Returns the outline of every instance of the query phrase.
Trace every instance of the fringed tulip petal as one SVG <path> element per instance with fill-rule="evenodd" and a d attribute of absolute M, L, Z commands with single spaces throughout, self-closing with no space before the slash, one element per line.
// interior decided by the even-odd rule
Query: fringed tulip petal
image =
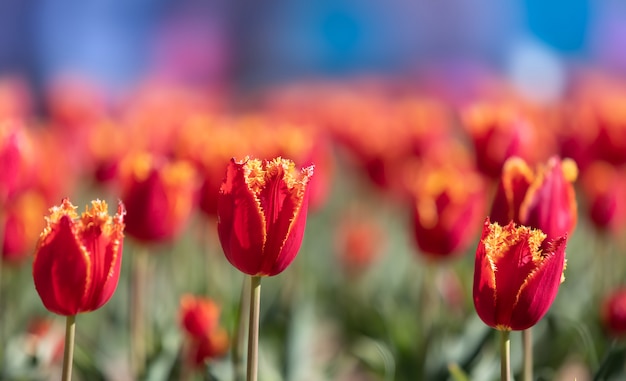
<path fill-rule="evenodd" d="M 278 158 L 270 161 L 263 161 L 255 159 L 246 159 L 242 162 L 231 160 L 227 170 L 226 178 L 221 188 L 218 202 L 218 233 L 226 258 L 239 270 L 250 275 L 272 276 L 282 272 L 294 259 L 300 247 L 304 232 L 308 202 L 308 184 L 313 171 L 312 166 L 301 171 L 295 170 L 295 164 L 288 160 Z"/>
<path fill-rule="evenodd" d="M 534 325 L 545 315 L 555 298 L 562 278 L 564 267 L 566 238 L 562 237 L 545 245 L 546 235 L 540 231 L 511 223 L 503 227 L 496 223 L 491 224 L 487 218 L 479 245 L 476 252 L 474 282 L 474 304 L 479 317 L 489 326 L 503 330 L 524 330 Z"/>
<path fill-rule="evenodd" d="M 33 265 L 33 276 L 36 289 L 45 307 L 52 312 L 62 315 L 74 315 L 81 312 L 91 311 L 99 308 L 109 300 L 116 289 L 120 273 L 124 224 L 123 220 L 124 212 L 122 205 L 118 205 L 118 213 L 113 217 L 108 216 L 106 203 L 94 200 L 91 207 L 79 218 L 69 200 L 65 199 L 60 207 L 51 208 L 51 216 L 46 219 L 47 225 L 40 237 L 36 250 Z"/>

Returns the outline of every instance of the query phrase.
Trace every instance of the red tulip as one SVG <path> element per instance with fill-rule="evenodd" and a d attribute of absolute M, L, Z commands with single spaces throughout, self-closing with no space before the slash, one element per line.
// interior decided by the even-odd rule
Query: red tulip
<path fill-rule="evenodd" d="M 621 288 L 612 292 L 603 303 L 601 313 L 601 318 L 605 328 L 610 335 L 617 337 L 624 337 L 626 334 L 626 288 Z"/>
<path fill-rule="evenodd" d="M 21 192 L 7 205 L 2 250 L 2 260 L 15 264 L 22 263 L 24 259 L 29 258 L 32 253 L 33 245 L 44 225 L 43 221 L 41 217 L 46 211 L 46 203 L 43 197 L 39 192 L 31 191 Z"/>
<path fill-rule="evenodd" d="M 626 224 L 626 173 L 623 168 L 618 168 L 605 162 L 597 161 L 587 166 L 582 175 L 581 181 L 583 194 L 587 205 L 587 212 L 590 219 L 594 226 L 601 231 L 608 231 L 612 233 L 619 234 Z"/>
<path fill-rule="evenodd" d="M 92 201 L 92 208 L 87 210 L 79 217 L 69 199 L 64 199 L 61 205 L 50 209 L 50 216 L 46 218 L 47 225 L 44 229 L 37 244 L 33 266 L 33 276 L 36 289 L 45 307 L 52 312 L 67 316 L 98 309 L 110 299 L 116 289 L 119 278 L 122 256 L 124 217 L 123 205 L 119 203 L 116 216 L 109 216 L 107 204 L 101 200 Z"/>
<path fill-rule="evenodd" d="M 512 223 L 502 226 L 487 219 L 484 226 L 483 233 L 476 252 L 473 294 L 475 308 L 479 316 L 488 326 L 501 330 L 523 330 L 532 327 L 546 314 L 557 294 L 563 275 L 565 260 L 566 237 L 561 237 L 544 244 L 547 235 L 538 230 Z"/>
<path fill-rule="evenodd" d="M 187 334 L 188 340 L 188 361 L 195 366 L 201 366 L 208 360 L 224 355 L 228 348 L 228 336 L 225 329 L 219 326 L 219 317 L 220 311 L 219 306 L 209 299 L 188 295 L 184 295 L 181 300 L 180 311 L 181 326 Z"/>
<path fill-rule="evenodd" d="M 211 300 L 203 298 L 195 297 L 191 295 L 184 295 L 181 299 L 180 308 L 181 310 L 180 315 L 181 325 L 188 334 L 195 337 L 200 337 L 213 330 L 218 324 L 220 309 L 218 305 Z"/>
<path fill-rule="evenodd" d="M 443 168 L 427 166 L 418 169 L 420 174 L 413 187 L 414 205 L 412 209 L 413 236 L 421 252 L 431 258 L 440 258 L 462 254 L 467 249 L 475 235 L 485 212 L 485 193 L 482 178 L 475 172 L 453 168 Z"/>
<path fill-rule="evenodd" d="M 576 165 L 572 160 L 568 159 L 561 160 L 556 156 L 549 159 L 547 163 L 539 166 L 534 172 L 523 159 L 516 157 L 506 160 L 491 212 L 490 219 L 504 226 L 512 221 L 519 224 L 542 230 L 548 237 L 548 241 L 571 233 L 574 229 L 577 219 L 577 206 L 574 189 L 572 184 L 576 179 L 578 173 Z"/>
<path fill-rule="evenodd" d="M 246 274 L 260 276 L 272 276 L 280 273 L 294 260 L 300 247 L 304 232 L 308 205 L 308 184 L 313 172 L 313 166 L 298 171 L 292 161 L 280 158 L 270 160 L 246 159 L 240 162 L 232 159 L 227 169 L 226 178 L 221 187 L 218 202 L 218 232 L 221 244 L 227 259 L 235 267 Z"/>
<path fill-rule="evenodd" d="M 182 229 L 190 217 L 193 210 L 197 189 L 194 169 L 187 161 L 170 162 L 161 157 L 143 153 L 128 157 L 122 164 L 122 173 L 124 177 L 124 187 L 122 199 L 127 208 L 126 231 L 132 237 L 145 242 L 158 242 L 174 238 Z"/>
<path fill-rule="evenodd" d="M 32 142 L 24 126 L 20 123 L 12 121 L 8 122 L 0 122 L 0 207 L 17 191 L 23 188 L 30 179 L 33 156 L 33 151 Z"/>
<path fill-rule="evenodd" d="M 550 133 L 549 127 L 542 124 L 544 120 L 537 117 L 533 111 L 520 102 L 513 102 L 509 101 L 502 103 L 481 103 L 475 104 L 463 113 L 463 123 L 466 127 L 474 146 L 476 155 L 476 163 L 479 170 L 488 176 L 494 178 L 499 176 L 507 159 L 514 156 L 518 156 L 533 163 L 544 160 L 556 150 L 553 134 Z"/>

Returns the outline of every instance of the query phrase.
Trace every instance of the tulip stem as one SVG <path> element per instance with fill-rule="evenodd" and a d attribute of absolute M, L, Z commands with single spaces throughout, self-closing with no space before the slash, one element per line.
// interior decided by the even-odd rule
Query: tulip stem
<path fill-rule="evenodd" d="M 247 324 L 246 324 L 249 317 L 250 298 L 251 288 L 249 284 L 251 278 L 245 275 L 241 292 L 239 309 L 238 314 L 238 323 L 236 331 L 236 337 L 234 338 L 233 353 L 233 369 L 235 377 L 235 381 L 243 381 L 246 377 L 246 370 L 243 364 L 244 352 L 245 345 Z"/>
<path fill-rule="evenodd" d="M 522 332 L 523 340 L 523 381 L 533 381 L 533 360 L 532 337 L 532 328 L 528 328 Z"/>
<path fill-rule="evenodd" d="M 261 286 L 261 276 L 252 276 L 250 284 L 250 304 L 249 325 L 248 348 L 247 371 L 247 381 L 257 381 L 258 359 L 258 348 L 259 326 L 259 321 Z"/>
<path fill-rule="evenodd" d="M 506 330 L 502 330 L 500 339 L 501 361 L 501 381 L 511 381 L 510 360 L 510 331 Z"/>
<path fill-rule="evenodd" d="M 70 381 L 72 374 L 72 368 L 74 347 L 75 329 L 75 315 L 71 315 L 66 317 L 66 327 L 65 336 L 64 355 L 62 373 L 62 381 Z"/>
<path fill-rule="evenodd" d="M 144 311 L 145 288 L 148 254 L 144 248 L 134 253 L 132 267 L 131 285 L 130 306 L 130 336 L 131 344 L 130 348 L 131 356 L 131 368 L 133 373 L 136 378 L 140 377 L 144 370 L 146 359 L 146 317 Z"/>

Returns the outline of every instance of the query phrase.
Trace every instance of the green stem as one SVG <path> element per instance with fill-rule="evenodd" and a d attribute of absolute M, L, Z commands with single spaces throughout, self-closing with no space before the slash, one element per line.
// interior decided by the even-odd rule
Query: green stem
<path fill-rule="evenodd" d="M 147 250 L 142 249 L 135 252 L 133 256 L 131 283 L 131 294 L 129 299 L 130 303 L 129 309 L 130 313 L 130 335 L 131 343 L 130 347 L 131 363 L 131 368 L 134 376 L 138 379 L 144 370 L 146 359 L 146 326 L 144 309 L 145 289 L 148 255 Z"/>
<path fill-rule="evenodd" d="M 62 381 L 70 381 L 72 374 L 72 368 L 74 347 L 75 329 L 75 315 L 71 315 L 66 317 L 66 329 L 65 336 L 64 355 L 62 373 Z"/>
<path fill-rule="evenodd" d="M 510 331 L 502 330 L 500 339 L 501 361 L 501 381 L 511 381 L 510 360 Z"/>
<path fill-rule="evenodd" d="M 243 381 L 246 377 L 246 370 L 243 364 L 246 335 L 247 324 L 250 312 L 249 311 L 251 294 L 250 277 L 245 276 L 244 279 L 241 292 L 239 309 L 238 314 L 238 323 L 235 335 L 233 349 L 233 369 L 236 381 Z"/>
<path fill-rule="evenodd" d="M 523 381 L 533 381 L 533 359 L 532 336 L 532 328 L 528 328 L 522 332 L 523 340 Z"/>
<path fill-rule="evenodd" d="M 259 327 L 259 321 L 261 286 L 261 276 L 252 276 L 250 284 L 250 305 L 249 324 L 248 347 L 247 372 L 247 381 L 257 381 L 258 361 L 258 349 Z"/>

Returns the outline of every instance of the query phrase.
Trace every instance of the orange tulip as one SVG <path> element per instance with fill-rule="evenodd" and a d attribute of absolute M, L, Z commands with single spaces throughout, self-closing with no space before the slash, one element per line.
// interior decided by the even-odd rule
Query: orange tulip
<path fill-rule="evenodd" d="M 124 213 L 123 205 L 119 203 L 116 216 L 109 216 L 107 204 L 103 201 L 97 200 L 79 217 L 69 199 L 64 199 L 61 205 L 50 209 L 50 214 L 46 219 L 47 224 L 37 243 L 33 265 L 33 277 L 36 289 L 45 307 L 52 312 L 62 315 L 69 316 L 98 309 L 110 299 L 116 289 L 120 274 L 123 241 Z"/>
<path fill-rule="evenodd" d="M 309 181 L 313 173 L 313 166 L 298 171 L 292 161 L 280 158 L 269 160 L 260 160 L 247 158 L 240 163 L 232 159 L 227 170 L 226 178 L 220 190 L 218 201 L 218 233 L 223 250 L 230 263 L 241 271 L 249 275 L 272 276 L 282 272 L 295 258 L 300 247 L 304 232 L 308 205 Z"/>

